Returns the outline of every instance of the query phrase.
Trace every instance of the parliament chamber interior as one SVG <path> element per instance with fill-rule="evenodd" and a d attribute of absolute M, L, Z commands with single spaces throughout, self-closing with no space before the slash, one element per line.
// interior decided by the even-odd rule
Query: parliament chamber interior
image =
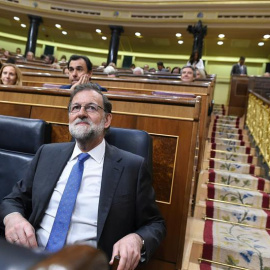
<path fill-rule="evenodd" d="M 0 163 L 1 199 L 11 191 L 11 181 L 17 182 L 18 174 L 8 178 L 10 171 L 25 171 L 22 161 L 32 159 L 38 148 L 45 143 L 70 142 L 72 138 L 69 132 L 68 107 L 70 89 L 60 89 L 61 85 L 70 85 L 69 76 L 63 72 L 71 55 L 83 55 L 89 57 L 93 65 L 91 80 L 106 90 L 105 94 L 113 104 L 112 128 L 143 130 L 150 134 L 152 146 L 152 175 L 157 204 L 166 223 L 167 235 L 148 263 L 139 265 L 136 269 L 161 270 L 233 270 L 270 270 L 270 105 L 270 1 L 194 1 L 140 0 L 110 1 L 41 1 L 19 0 L 15 1 L 1 1 L 0 12 L 0 59 L 4 67 L 12 59 L 21 72 L 21 85 L 0 85 Z M 10 245 L 0 238 L 0 269 L 8 269 L 14 263 L 19 270 L 34 269 L 49 269 L 52 264 L 59 265 L 60 269 L 80 270 L 87 269 L 109 269 L 106 259 L 102 253 L 89 247 L 70 246 L 53 255 L 45 256 L 15 245 Z M 174 67 L 185 68 L 195 50 L 202 60 L 205 76 L 188 81 L 181 80 L 181 72 L 173 73 Z M 242 55 L 247 73 L 232 74 L 233 65 L 237 65 Z M 19 153 L 16 169 L 9 162 L 9 152 Z M 113 75 L 105 72 L 105 66 L 112 62 L 116 65 Z M 47 63 L 42 56 L 53 55 L 55 63 Z M 139 75 L 132 71 L 131 64 L 144 71 Z M 33 51 L 34 58 L 28 61 L 26 54 Z M 162 71 L 158 67 L 159 61 L 163 64 Z M 32 129 L 38 129 L 37 134 L 32 134 Z M 14 260 L 15 253 L 18 259 Z"/>

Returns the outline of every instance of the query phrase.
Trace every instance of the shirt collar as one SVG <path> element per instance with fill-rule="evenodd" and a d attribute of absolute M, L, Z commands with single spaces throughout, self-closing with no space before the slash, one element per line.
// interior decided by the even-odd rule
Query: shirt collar
<path fill-rule="evenodd" d="M 101 143 L 87 153 L 96 161 L 96 162 L 101 163 L 104 157 L 105 151 L 105 140 L 103 139 Z M 77 143 L 76 143 L 72 154 L 70 160 L 70 161 L 78 157 L 78 155 L 82 153 L 82 152 L 79 148 Z"/>

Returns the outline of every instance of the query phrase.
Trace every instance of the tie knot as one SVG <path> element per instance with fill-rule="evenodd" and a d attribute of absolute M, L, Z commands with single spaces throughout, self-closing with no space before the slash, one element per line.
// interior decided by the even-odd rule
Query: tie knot
<path fill-rule="evenodd" d="M 81 153 L 78 157 L 78 159 L 81 163 L 81 160 L 83 162 L 89 158 L 91 156 L 87 153 Z"/>

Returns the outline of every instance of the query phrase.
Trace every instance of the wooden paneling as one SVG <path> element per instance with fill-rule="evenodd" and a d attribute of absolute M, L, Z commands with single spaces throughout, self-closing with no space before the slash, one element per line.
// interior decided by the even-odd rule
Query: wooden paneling
<path fill-rule="evenodd" d="M 248 87 L 249 77 L 247 76 L 233 75 L 232 77 L 231 75 L 231 80 L 230 93 L 228 114 L 231 115 L 235 115 L 241 117 L 244 115 L 247 104 L 248 96 Z"/>

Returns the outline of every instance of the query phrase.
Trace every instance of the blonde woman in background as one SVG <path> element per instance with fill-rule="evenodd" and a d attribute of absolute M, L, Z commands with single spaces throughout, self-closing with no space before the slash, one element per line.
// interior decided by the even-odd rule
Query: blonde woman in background
<path fill-rule="evenodd" d="M 4 64 L 1 69 L 0 72 L 0 84 L 5 85 L 17 85 L 21 86 L 22 84 L 22 77 L 21 72 L 17 66 L 13 64 Z"/>

